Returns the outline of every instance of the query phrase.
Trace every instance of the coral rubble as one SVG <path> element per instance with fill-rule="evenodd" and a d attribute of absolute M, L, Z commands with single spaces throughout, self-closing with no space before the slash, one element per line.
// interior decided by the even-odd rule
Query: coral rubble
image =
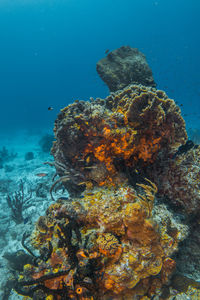
<path fill-rule="evenodd" d="M 123 46 L 111 52 L 104 58 L 100 60 L 97 64 L 96 68 L 98 73 L 102 79 L 108 86 L 110 91 L 113 92 L 120 90 L 130 84 L 142 84 L 142 85 L 155 87 L 156 85 L 153 78 L 151 70 L 147 63 L 145 56 L 136 48 L 132 48 L 128 46 Z"/>
<path fill-rule="evenodd" d="M 22 223 L 24 220 L 23 215 L 23 211 L 30 206 L 30 203 L 32 195 L 32 191 L 25 192 L 24 188 L 24 184 L 21 180 L 19 188 L 20 189 L 16 192 L 15 192 L 13 196 L 7 195 L 7 203 L 9 207 L 11 210 L 11 218 L 16 222 L 14 223 L 19 224 Z"/>

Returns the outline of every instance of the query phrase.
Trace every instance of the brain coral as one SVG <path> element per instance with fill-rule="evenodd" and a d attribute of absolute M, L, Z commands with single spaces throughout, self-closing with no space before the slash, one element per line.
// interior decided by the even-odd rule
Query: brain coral
<path fill-rule="evenodd" d="M 89 102 L 77 101 L 63 109 L 56 120 L 54 129 L 56 141 L 54 143 L 52 150 L 55 160 L 55 166 L 59 175 L 63 177 L 61 180 L 72 194 L 83 190 L 87 186 L 101 186 L 108 183 L 115 184 L 129 177 L 132 170 L 152 164 L 156 160 L 158 153 L 162 153 L 163 157 L 175 152 L 180 145 L 185 143 L 187 137 L 184 121 L 180 114 L 180 110 L 176 105 L 174 101 L 168 98 L 166 94 L 162 91 L 138 85 L 131 85 L 122 90 L 112 94 L 105 99 L 96 99 Z"/>

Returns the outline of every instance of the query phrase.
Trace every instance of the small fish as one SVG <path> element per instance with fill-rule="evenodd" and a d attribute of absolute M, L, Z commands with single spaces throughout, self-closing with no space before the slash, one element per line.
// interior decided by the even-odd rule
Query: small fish
<path fill-rule="evenodd" d="M 36 174 L 35 175 L 35 176 L 42 177 L 48 176 L 47 175 L 47 173 L 38 173 Z"/>
<path fill-rule="evenodd" d="M 66 182 L 70 180 L 72 178 L 65 176 L 62 180 L 62 182 Z"/>
<path fill-rule="evenodd" d="M 53 107 L 51 106 L 49 107 L 48 108 L 49 111 L 53 110 Z"/>
<path fill-rule="evenodd" d="M 93 196 L 94 194 L 95 193 L 89 192 L 85 194 L 88 196 Z"/>
<path fill-rule="evenodd" d="M 67 197 L 61 196 L 61 198 L 60 196 L 58 200 L 69 200 L 69 197 Z"/>
<path fill-rule="evenodd" d="M 178 101 L 175 101 L 175 102 L 178 106 L 183 107 L 183 104 Z"/>
<path fill-rule="evenodd" d="M 94 169 L 98 167 L 96 166 L 90 166 L 86 167 L 83 168 L 87 169 Z"/>
<path fill-rule="evenodd" d="M 105 272 L 102 272 L 101 276 L 101 280 L 103 280 L 103 279 Z"/>
<path fill-rule="evenodd" d="M 79 182 L 81 183 L 78 183 L 78 185 L 85 185 L 87 183 L 83 182 Z"/>
<path fill-rule="evenodd" d="M 90 284 L 94 283 L 91 281 L 93 280 L 88 277 L 86 277 L 82 280 L 85 282 Z"/>
<path fill-rule="evenodd" d="M 27 218 L 24 218 L 23 222 L 25 223 L 23 224 L 27 224 L 29 220 L 29 217 L 25 217 Z"/>
<path fill-rule="evenodd" d="M 183 145 L 180 146 L 177 151 L 172 157 L 172 159 L 176 158 L 176 156 L 180 155 L 187 152 L 188 151 L 192 148 L 196 146 L 195 145 L 192 140 L 187 140 L 187 142 Z"/>
<path fill-rule="evenodd" d="M 80 250 L 77 254 L 77 256 L 79 259 L 83 258 L 81 259 L 87 258 L 86 253 L 85 255 L 84 251 Z"/>
<path fill-rule="evenodd" d="M 107 54 L 111 51 L 109 49 L 106 49 L 105 54 Z"/>
<path fill-rule="evenodd" d="M 64 282 L 66 285 L 67 286 L 73 289 L 74 289 L 73 280 L 74 270 L 71 270 L 68 274 L 64 279 Z"/>

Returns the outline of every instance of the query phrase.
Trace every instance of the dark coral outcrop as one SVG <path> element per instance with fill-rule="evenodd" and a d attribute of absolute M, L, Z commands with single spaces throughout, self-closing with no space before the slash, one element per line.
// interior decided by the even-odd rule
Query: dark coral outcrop
<path fill-rule="evenodd" d="M 131 85 L 120 91 L 111 94 L 105 99 L 97 99 L 90 102 L 78 101 L 64 108 L 59 115 L 56 121 L 54 130 L 56 140 L 53 146 L 52 151 L 55 161 L 56 172 L 61 176 L 61 180 L 68 189 L 70 193 L 76 193 L 82 191 L 85 186 L 101 186 L 108 183 L 116 185 L 122 181 L 128 179 L 132 180 L 132 173 L 139 168 L 141 170 L 155 162 L 159 153 L 164 158 L 175 153 L 180 145 L 184 144 L 188 138 L 185 129 L 185 122 L 181 116 L 179 107 L 162 91 L 138 85 Z"/>
<path fill-rule="evenodd" d="M 200 146 L 194 146 L 185 152 L 179 153 L 171 159 L 167 161 L 160 161 L 159 165 L 154 166 L 154 177 L 155 181 L 159 186 L 159 191 L 160 195 L 167 197 L 171 203 L 184 210 L 186 214 L 200 214 L 200 150 Z M 151 172 L 149 169 L 149 176 Z"/>
<path fill-rule="evenodd" d="M 107 56 L 99 61 L 98 62 L 96 68 L 98 73 L 101 78 L 108 86 L 110 91 L 113 92 L 120 90 L 130 84 L 141 84 L 147 86 L 155 87 L 156 85 L 153 78 L 152 72 L 148 64 L 144 55 L 136 48 L 132 48 L 128 46 L 123 46 L 111 52 L 109 52 Z"/>

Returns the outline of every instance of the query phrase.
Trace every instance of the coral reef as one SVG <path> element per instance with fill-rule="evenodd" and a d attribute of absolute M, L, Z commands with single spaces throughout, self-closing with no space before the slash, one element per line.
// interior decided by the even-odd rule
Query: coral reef
<path fill-rule="evenodd" d="M 45 215 L 40 216 L 32 234 L 24 233 L 22 240 L 22 245 L 26 251 L 30 262 L 24 264 L 10 284 L 19 294 L 34 299 L 62 300 L 67 299 L 82 300 L 165 299 L 194 294 L 194 299 L 199 297 L 197 287 L 190 282 L 185 290 L 172 290 L 175 279 L 176 262 L 181 262 L 181 252 L 178 253 L 180 242 L 187 247 L 187 243 L 192 240 L 192 236 L 199 237 L 198 233 L 199 219 L 194 220 L 189 216 L 194 213 L 199 217 L 200 147 L 188 140 L 184 122 L 179 106 L 162 91 L 155 89 L 152 74 L 143 55 L 138 50 L 127 47 L 123 47 L 108 54 L 108 56 L 97 64 L 97 69 L 102 77 L 108 84 L 111 91 L 119 90 L 106 98 L 87 101 L 76 101 L 61 110 L 55 123 L 55 138 L 52 149 L 54 160 L 45 164 L 55 167 L 56 171 L 50 191 L 51 198 L 55 201 L 55 193 L 60 185 L 68 190 L 70 197 L 61 197 L 48 207 Z M 180 206 L 185 211 L 178 214 L 172 213 Z M 40 146 L 50 145 L 49 139 L 44 139 Z M 11 197 L 7 202 L 16 206 Z M 195 245 L 187 249 L 197 250 Z M 37 194 L 46 196 L 40 192 L 40 185 Z M 35 175 L 43 176 L 44 172 Z M 133 82 L 138 84 L 126 85 Z M 194 229 L 193 235 L 189 232 Z M 186 221 L 190 226 L 185 225 Z"/>
<path fill-rule="evenodd" d="M 194 146 L 187 151 L 179 154 L 172 159 L 168 160 L 167 163 L 163 162 L 160 163 L 159 166 L 154 168 L 154 178 L 155 182 L 159 185 L 159 193 L 163 196 L 167 196 L 172 203 L 178 207 L 182 208 L 186 214 L 195 214 L 199 213 L 200 209 L 200 192 L 199 194 L 200 186 L 200 146 Z M 149 174 L 153 171 L 149 170 Z"/>
<path fill-rule="evenodd" d="M 58 175 L 62 177 L 60 179 L 72 195 L 82 191 L 87 186 L 101 186 L 110 183 L 116 185 L 126 179 L 132 180 L 137 169 L 144 170 L 145 166 L 152 165 L 156 159 L 158 154 L 162 153 L 162 160 L 176 152 L 178 147 L 186 142 L 187 136 L 185 129 L 185 123 L 180 114 L 180 110 L 176 105 L 174 101 L 168 98 L 165 92 L 142 86 L 131 85 L 119 92 L 112 94 L 105 99 L 97 99 L 91 102 L 77 101 L 63 109 L 56 120 L 54 129 L 56 140 L 53 145 L 52 152 L 55 159 L 55 165 Z"/>
<path fill-rule="evenodd" d="M 36 224 L 36 228 L 31 237 L 32 246 L 41 252 L 34 264 L 26 264 L 23 271 L 15 283 L 15 290 L 19 293 L 34 298 L 40 292 L 40 299 L 67 299 L 63 297 L 74 299 L 109 299 L 113 297 L 117 299 L 129 298 L 135 295 L 147 295 L 152 296 L 158 293 L 157 288 L 167 283 L 175 268 L 175 261 L 169 257 L 177 248 L 177 243 L 181 235 L 184 236 L 184 226 L 175 228 L 176 234 L 161 228 L 159 233 L 156 223 L 152 219 L 154 196 L 157 191 L 156 186 L 147 179 L 145 184 L 138 184 L 137 191 L 125 185 L 118 189 L 112 187 L 108 188 L 96 188 L 91 191 L 86 189 L 81 198 L 65 200 L 60 199 L 49 207 L 45 216 L 41 216 Z M 28 250 L 31 255 L 36 256 Z M 48 252 L 47 256 L 43 255 Z"/>
<path fill-rule="evenodd" d="M 177 275 L 173 276 L 171 286 L 169 290 L 169 297 L 166 299 L 173 300 L 188 300 L 188 299 L 192 300 L 196 300 L 200 299 L 200 283 L 195 281 L 180 274 L 175 274 Z"/>
<path fill-rule="evenodd" d="M 178 252 L 178 244 L 186 239 L 189 235 L 189 226 L 184 224 L 183 223 L 183 217 L 181 216 L 176 215 L 176 219 L 172 212 L 168 210 L 165 204 L 156 204 L 158 205 L 154 205 L 152 216 L 153 220 L 155 221 L 158 226 L 158 230 L 161 236 L 162 234 L 163 238 L 163 242 L 164 244 L 166 243 L 172 246 L 171 250 L 173 251 L 171 252 L 166 253 L 170 256 L 176 249 Z"/>
<path fill-rule="evenodd" d="M 97 71 L 101 78 L 108 86 L 110 91 L 113 92 L 120 90 L 130 84 L 141 84 L 145 86 L 150 86 L 155 87 L 156 85 L 153 78 L 151 70 L 147 63 L 145 56 L 136 48 L 132 48 L 128 46 L 123 46 L 111 52 L 104 58 L 99 61 L 96 66 Z"/>
<path fill-rule="evenodd" d="M 177 266 L 177 270 L 179 273 L 187 275 L 188 277 L 199 281 L 200 275 L 200 246 L 199 248 L 200 242 L 200 230 L 199 217 L 195 218 L 194 218 L 193 222 L 190 226 L 190 234 L 186 239 L 179 250 L 179 251 L 176 256 Z"/>
<path fill-rule="evenodd" d="M 169 297 L 169 300 L 196 300 L 200 299 L 200 289 L 195 288 L 191 286 L 189 286 L 187 291 L 186 292 L 182 292 L 178 293 L 175 295 Z"/>

